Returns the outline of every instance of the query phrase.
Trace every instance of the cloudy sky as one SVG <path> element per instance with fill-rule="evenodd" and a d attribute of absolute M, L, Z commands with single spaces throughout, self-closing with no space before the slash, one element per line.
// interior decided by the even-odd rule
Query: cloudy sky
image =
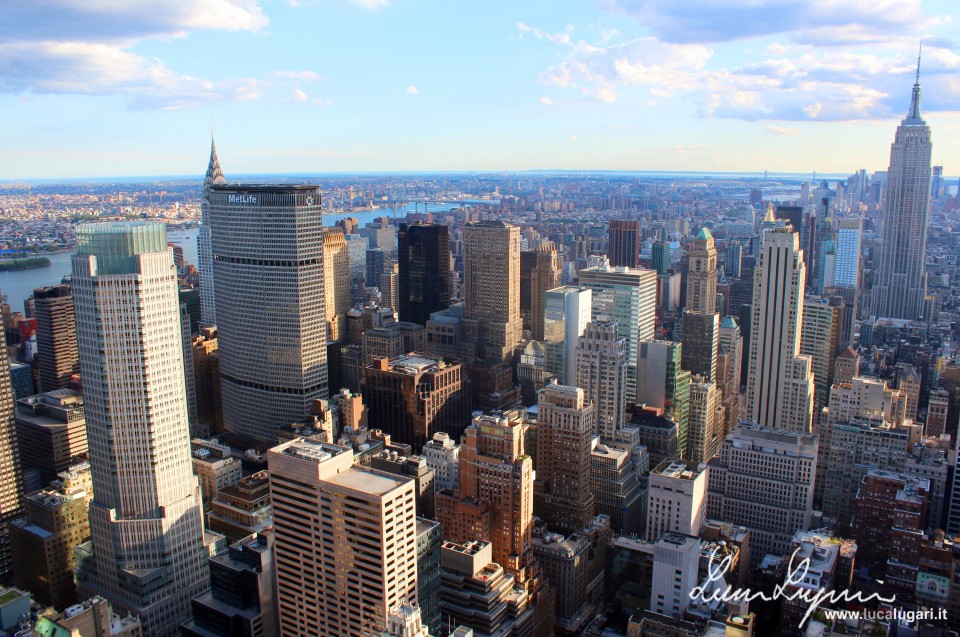
<path fill-rule="evenodd" d="M 907 110 L 919 43 L 923 42 L 923 110 L 934 134 L 934 158 L 951 175 L 960 171 L 960 4 L 952 0 L 541 0 L 125 0 L 16 0 L 0 4 L 0 179 L 203 173 L 212 120 L 225 173 L 265 172 L 574 169 L 835 172 L 886 169 L 895 126 Z"/>

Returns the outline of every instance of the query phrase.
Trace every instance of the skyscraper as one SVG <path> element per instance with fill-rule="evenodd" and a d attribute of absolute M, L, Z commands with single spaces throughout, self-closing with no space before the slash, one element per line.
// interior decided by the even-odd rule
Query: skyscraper
<path fill-rule="evenodd" d="M 574 286 L 564 286 L 547 291 L 545 301 L 544 327 L 545 369 L 563 384 L 573 385 L 576 379 L 576 362 L 575 351 L 579 338 L 590 321 L 592 306 L 590 289 Z"/>
<path fill-rule="evenodd" d="M 683 313 L 682 326 L 682 366 L 693 374 L 703 375 L 709 381 L 716 380 L 719 348 L 719 314 L 688 310 Z"/>
<path fill-rule="evenodd" d="M 592 289 L 593 319 L 605 318 L 618 323 L 621 335 L 627 339 L 627 403 L 634 403 L 637 395 L 637 364 L 640 343 L 653 340 L 655 336 L 657 274 L 652 270 L 621 267 L 615 268 L 605 265 L 586 268 L 579 272 L 579 285 Z"/>
<path fill-rule="evenodd" d="M 469 335 L 466 339 L 473 347 L 463 355 L 468 361 L 494 359 L 504 361 L 512 357 L 514 348 L 522 337 L 522 320 L 520 316 L 520 239 L 519 228 L 508 225 L 501 221 L 485 221 L 467 225 L 463 232 L 464 248 L 464 290 L 466 331 Z"/>
<path fill-rule="evenodd" d="M 671 264 L 671 247 L 669 242 L 657 240 L 653 243 L 651 255 L 652 261 L 652 269 L 657 272 L 658 276 L 666 275 L 669 272 Z"/>
<path fill-rule="evenodd" d="M 326 321 L 324 294 L 323 233 L 319 187 L 305 186 L 213 186 L 207 197 L 213 244 L 224 426 L 230 431 L 269 441 L 275 440 L 277 428 L 304 419 L 314 399 L 327 398 Z"/>
<path fill-rule="evenodd" d="M 595 321 L 588 324 L 579 340 L 575 351 L 576 359 L 576 385 L 586 391 L 586 400 L 593 402 L 596 408 L 596 428 L 595 433 L 604 439 L 614 439 L 618 428 L 623 426 L 625 417 L 627 365 L 626 350 L 626 339 L 620 336 L 618 325 L 611 321 Z"/>
<path fill-rule="evenodd" d="M 11 560 L 8 532 L 8 524 L 21 514 L 22 474 L 19 463 L 15 419 L 15 398 L 11 381 L 8 356 L 0 356 L 0 421 L 0 579 L 10 576 Z"/>
<path fill-rule="evenodd" d="M 211 152 L 205 177 L 201 203 L 201 224 L 198 231 L 198 255 L 200 278 L 201 320 L 207 325 L 213 325 L 217 323 L 216 310 L 216 293 L 214 281 L 214 264 L 211 223 L 209 208 L 209 196 L 212 186 L 219 185 L 225 185 L 226 181 L 218 159 L 214 140 L 211 137 Z"/>
<path fill-rule="evenodd" d="M 89 512 L 93 554 L 78 557 L 78 579 L 81 596 L 102 595 L 116 611 L 137 614 L 149 635 L 179 635 L 179 624 L 189 616 L 191 598 L 207 587 L 199 485 L 192 472 L 176 268 L 166 241 L 166 226 L 156 222 L 85 224 L 77 227 L 77 253 L 73 258 L 73 287 L 94 497 Z"/>
<path fill-rule="evenodd" d="M 803 433 L 811 431 L 814 400 L 814 388 L 810 357 L 800 355 L 801 328 L 803 321 L 803 302 L 805 290 L 805 265 L 797 234 L 788 226 L 765 230 L 762 249 L 755 272 L 748 369 L 746 417 L 768 427 Z"/>
<path fill-rule="evenodd" d="M 688 256 L 688 262 L 686 308 L 688 310 L 712 314 L 716 312 L 717 280 L 717 253 L 713 236 L 707 228 L 702 228 L 693 241 Z"/>
<path fill-rule="evenodd" d="M 79 363 L 74 315 L 74 301 L 69 286 L 64 284 L 34 289 L 34 308 L 37 324 L 36 332 L 40 388 L 41 393 L 69 387 L 73 375 L 79 372 Z"/>
<path fill-rule="evenodd" d="M 327 341 L 339 341 L 346 336 L 346 315 L 350 308 L 351 293 L 349 252 L 344 234 L 340 228 L 324 228 L 323 243 L 324 259 L 324 301 L 327 326 Z"/>
<path fill-rule="evenodd" d="M 365 283 L 366 287 L 375 287 L 379 289 L 381 286 L 381 280 L 386 264 L 386 253 L 383 249 L 377 248 L 373 248 L 366 251 L 366 268 Z"/>
<path fill-rule="evenodd" d="M 855 219 L 842 219 L 838 221 L 836 252 L 835 263 L 832 281 L 833 286 L 858 287 L 860 278 L 862 219 Z"/>
<path fill-rule="evenodd" d="M 920 112 L 919 57 L 917 73 L 908 114 L 897 129 L 891 150 L 883 224 L 881 257 L 873 292 L 872 314 L 879 317 L 913 320 L 922 315 L 927 283 L 924 271 L 928 226 L 931 179 L 931 131 Z"/>
<path fill-rule="evenodd" d="M 636 220 L 611 220 L 608 227 L 608 256 L 611 266 L 623 266 L 633 268 L 639 268 L 640 238 L 640 222 Z"/>
<path fill-rule="evenodd" d="M 556 246 L 551 241 L 542 241 L 536 250 L 521 252 L 521 313 L 524 323 L 524 329 L 530 331 L 532 340 L 543 340 L 545 301 L 546 292 L 561 285 L 561 272 L 559 267 Z"/>
<path fill-rule="evenodd" d="M 591 446 L 595 430 L 595 405 L 586 399 L 584 389 L 551 383 L 540 392 L 538 405 L 537 442 L 537 468 L 535 488 L 535 508 L 540 518 L 555 531 L 569 533 L 585 528 L 594 516 L 594 496 L 590 489 Z"/>
<path fill-rule="evenodd" d="M 268 450 L 275 540 L 274 544 L 280 634 L 289 637 L 367 637 L 387 628 L 387 613 L 400 605 L 412 603 L 417 600 L 417 560 L 414 479 L 354 465 L 353 450 L 310 439 L 299 438 Z"/>
<path fill-rule="evenodd" d="M 441 311 L 449 307 L 451 292 L 449 233 L 447 226 L 436 224 L 401 224 L 398 233 L 399 291 L 399 320 L 425 325 L 433 312 Z"/>

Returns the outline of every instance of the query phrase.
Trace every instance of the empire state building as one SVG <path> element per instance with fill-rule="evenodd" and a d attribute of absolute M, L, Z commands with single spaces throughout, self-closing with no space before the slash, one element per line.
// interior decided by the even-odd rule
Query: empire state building
<path fill-rule="evenodd" d="M 892 147 L 888 178 L 888 189 L 884 216 L 881 259 L 873 294 L 873 314 L 878 317 L 913 320 L 921 317 L 926 294 L 925 253 L 928 230 L 929 204 L 931 185 L 931 130 L 920 114 L 919 60 L 909 113 L 897 129 Z"/>

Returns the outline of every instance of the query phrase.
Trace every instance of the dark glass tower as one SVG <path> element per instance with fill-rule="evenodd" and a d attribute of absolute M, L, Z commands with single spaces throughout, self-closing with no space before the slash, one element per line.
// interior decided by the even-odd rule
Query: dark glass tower
<path fill-rule="evenodd" d="M 640 236 L 640 222 L 636 220 L 611 220 L 608 229 L 608 256 L 611 267 L 624 266 L 634 268 L 639 268 Z"/>
<path fill-rule="evenodd" d="M 399 320 L 425 325 L 431 313 L 449 308 L 451 278 L 450 265 L 449 232 L 446 226 L 438 224 L 401 224 L 398 236 L 399 283 Z"/>

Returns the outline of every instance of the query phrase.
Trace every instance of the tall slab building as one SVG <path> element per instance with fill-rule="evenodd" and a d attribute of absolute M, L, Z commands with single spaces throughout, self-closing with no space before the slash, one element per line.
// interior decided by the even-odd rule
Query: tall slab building
<path fill-rule="evenodd" d="M 278 427 L 304 419 L 314 400 L 328 397 L 324 276 L 324 239 L 319 186 L 214 186 L 208 196 L 212 238 L 224 426 L 230 431 L 269 441 L 275 440 Z"/>
<path fill-rule="evenodd" d="M 890 162 L 887 178 L 887 193 L 883 221 L 881 258 L 873 291 L 872 313 L 879 317 L 913 320 L 922 316 L 927 284 L 924 268 L 928 228 L 931 181 L 931 158 L 932 152 L 931 131 L 920 112 L 919 58 L 917 72 L 908 114 L 897 129 L 891 149 Z"/>
<path fill-rule="evenodd" d="M 771 228 L 765 231 L 761 253 L 755 272 L 750 339 L 746 404 L 746 417 L 768 427 L 806 433 L 811 432 L 814 398 L 814 381 L 810 357 L 800 355 L 801 330 L 803 321 L 806 267 L 798 236 L 789 226 Z"/>
<path fill-rule="evenodd" d="M 432 313 L 447 309 L 450 303 L 451 289 L 449 231 L 446 225 L 417 223 L 413 224 L 401 224 L 398 233 L 398 260 L 399 266 L 398 287 L 399 320 L 425 325 Z"/>
<path fill-rule="evenodd" d="M 15 421 L 15 408 L 16 402 L 11 380 L 9 362 L 6 356 L 2 356 L 0 362 L 0 578 L 8 578 L 11 570 L 11 558 L 8 534 L 8 524 L 22 513 L 21 497 L 23 493 L 22 473 L 20 468 Z"/>
<path fill-rule="evenodd" d="M 156 636 L 179 635 L 179 624 L 190 616 L 190 599 L 208 586 L 201 516 L 199 484 L 192 470 L 176 268 L 171 249 L 167 247 L 165 224 L 149 222 L 85 224 L 77 227 L 77 253 L 73 258 L 73 286 L 91 470 L 95 495 L 89 510 L 92 544 L 78 549 L 77 577 L 82 598 L 100 594 L 119 613 L 131 612 L 140 618 L 146 634 Z"/>
<path fill-rule="evenodd" d="M 615 267 L 621 266 L 633 268 L 639 268 L 639 260 L 641 233 L 639 220 L 612 220 L 608 227 L 608 257 L 611 265 Z"/>
<path fill-rule="evenodd" d="M 40 391 L 46 392 L 69 387 L 74 374 L 79 373 L 79 367 L 73 299 L 69 285 L 62 284 L 34 289 L 34 308 L 37 324 L 36 330 Z"/>

